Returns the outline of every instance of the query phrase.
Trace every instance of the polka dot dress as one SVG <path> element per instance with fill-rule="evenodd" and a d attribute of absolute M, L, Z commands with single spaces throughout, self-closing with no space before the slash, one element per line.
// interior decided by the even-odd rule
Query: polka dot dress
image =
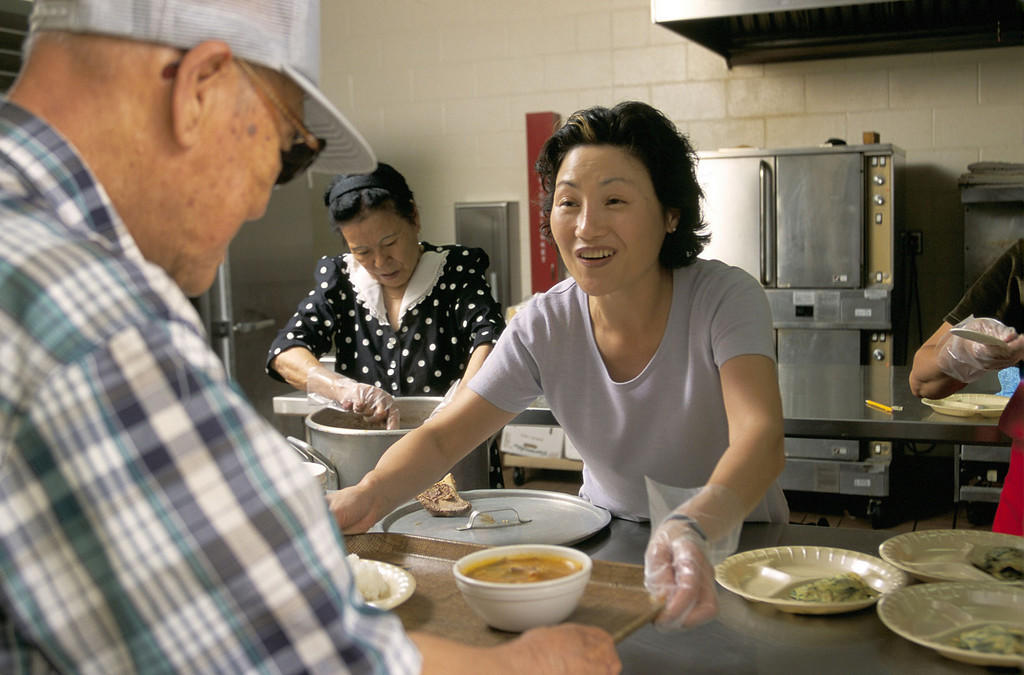
<path fill-rule="evenodd" d="M 357 381 L 375 385 L 396 396 L 441 396 L 464 371 L 471 353 L 476 346 L 495 342 L 505 326 L 500 305 L 495 301 L 485 277 L 489 259 L 482 249 L 454 245 L 436 246 L 424 243 L 423 266 L 429 251 L 443 256 L 436 277 L 405 309 L 398 326 L 390 326 L 385 313 L 375 308 L 371 293 L 360 292 L 352 281 L 353 262 L 348 254 L 320 258 L 315 271 L 316 284 L 275 338 L 268 353 L 268 374 L 280 381 L 280 376 L 269 368 L 269 362 L 281 352 L 295 346 L 305 347 L 319 358 L 335 349 L 337 371 Z"/>

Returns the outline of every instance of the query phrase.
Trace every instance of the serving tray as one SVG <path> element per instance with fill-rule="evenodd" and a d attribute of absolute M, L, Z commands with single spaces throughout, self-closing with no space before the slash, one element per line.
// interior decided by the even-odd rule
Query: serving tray
<path fill-rule="evenodd" d="M 484 489 L 460 491 L 460 495 L 472 504 L 474 510 L 487 518 L 476 517 L 472 528 L 466 529 L 471 516 L 438 517 L 428 514 L 417 501 L 413 500 L 395 509 L 372 528 L 372 532 L 396 533 L 486 545 L 541 544 L 569 545 L 583 540 L 598 532 L 610 522 L 611 517 L 609 512 L 573 495 L 550 491 L 523 489 Z"/>
<path fill-rule="evenodd" d="M 469 645 L 487 646 L 499 644 L 515 638 L 518 634 L 489 628 L 466 604 L 455 584 L 451 566 L 462 556 L 487 547 L 480 545 L 387 533 L 367 533 L 345 536 L 346 548 L 363 559 L 383 561 L 401 567 L 413 575 L 416 583 L 413 595 L 393 610 L 408 631 L 420 630 L 453 639 Z M 575 611 L 566 621 L 600 627 L 608 631 L 617 642 L 652 620 L 661 607 L 653 602 L 643 585 L 643 566 L 594 560 L 591 578 Z"/>

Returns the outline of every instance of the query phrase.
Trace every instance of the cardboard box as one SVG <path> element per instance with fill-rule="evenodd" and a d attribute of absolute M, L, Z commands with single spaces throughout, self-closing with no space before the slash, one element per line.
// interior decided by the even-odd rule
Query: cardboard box
<path fill-rule="evenodd" d="M 582 461 L 582 458 L 574 445 L 568 435 L 565 435 L 563 449 L 563 455 L 566 459 L 570 459 Z"/>
<path fill-rule="evenodd" d="M 508 453 L 540 457 L 561 457 L 563 449 L 564 432 L 560 427 L 546 426 L 518 425 L 508 425 L 503 428 L 501 439 L 501 450 Z"/>

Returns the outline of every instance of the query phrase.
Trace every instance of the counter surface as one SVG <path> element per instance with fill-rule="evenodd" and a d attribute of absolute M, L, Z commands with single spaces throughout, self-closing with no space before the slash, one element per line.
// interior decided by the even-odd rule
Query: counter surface
<path fill-rule="evenodd" d="M 910 393 L 908 381 L 910 367 L 842 366 L 800 366 L 783 364 L 778 367 L 784 415 L 785 435 L 789 437 L 848 438 L 871 440 L 908 440 L 976 444 L 1009 445 L 1010 441 L 997 427 L 998 418 L 950 416 L 936 413 Z M 274 397 L 274 413 L 288 415 L 305 415 L 314 410 L 301 392 Z M 517 424 L 552 425 L 558 423 L 549 410 L 540 403 L 522 413 L 513 421 Z M 993 372 L 965 388 L 965 392 L 993 393 L 999 390 L 998 378 Z M 903 408 L 892 413 L 883 412 L 865 406 L 866 399 Z"/>
<path fill-rule="evenodd" d="M 617 646 L 625 674 L 667 673 L 796 674 L 832 672 L 848 674 L 985 673 L 986 669 L 950 660 L 929 649 L 909 642 L 888 629 L 879 619 L 874 607 L 847 614 L 815 616 L 783 613 L 763 604 L 749 602 L 718 586 L 719 612 L 718 619 L 688 631 L 663 633 L 649 625 L 632 634 Z M 848 549 L 877 556 L 879 543 L 895 535 L 896 531 L 753 523 L 744 525 L 738 550 L 790 545 L 827 546 Z M 614 519 L 606 529 L 576 546 L 596 559 L 641 564 L 650 532 L 648 524 Z"/>
<path fill-rule="evenodd" d="M 828 438 L 874 440 L 905 440 L 978 444 L 1009 445 L 1010 441 L 997 427 L 998 419 L 978 416 L 958 417 L 936 413 L 911 393 L 909 387 L 909 367 L 842 366 L 800 366 L 783 364 L 779 366 L 779 379 L 783 405 L 785 436 L 791 437 Z M 546 408 L 536 407 L 523 412 L 514 422 L 522 424 L 555 424 L 555 419 Z M 999 390 L 998 378 L 993 372 L 962 390 L 966 392 L 993 393 Z M 903 408 L 890 414 L 870 408 L 864 403 L 867 399 Z"/>

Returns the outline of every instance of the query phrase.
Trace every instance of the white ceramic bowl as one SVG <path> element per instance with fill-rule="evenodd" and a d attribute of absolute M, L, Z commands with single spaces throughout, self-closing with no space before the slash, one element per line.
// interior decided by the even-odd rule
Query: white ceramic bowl
<path fill-rule="evenodd" d="M 564 546 L 537 544 L 523 544 L 493 547 L 464 556 L 454 563 L 453 570 L 457 586 L 467 603 L 488 625 L 504 631 L 519 632 L 538 626 L 556 624 L 566 619 L 576 609 L 591 575 L 592 561 L 588 555 L 572 548 Z M 483 581 L 467 577 L 463 572 L 487 560 L 525 554 L 542 554 L 562 556 L 581 564 L 581 569 L 567 576 L 539 582 L 509 583 Z"/>

